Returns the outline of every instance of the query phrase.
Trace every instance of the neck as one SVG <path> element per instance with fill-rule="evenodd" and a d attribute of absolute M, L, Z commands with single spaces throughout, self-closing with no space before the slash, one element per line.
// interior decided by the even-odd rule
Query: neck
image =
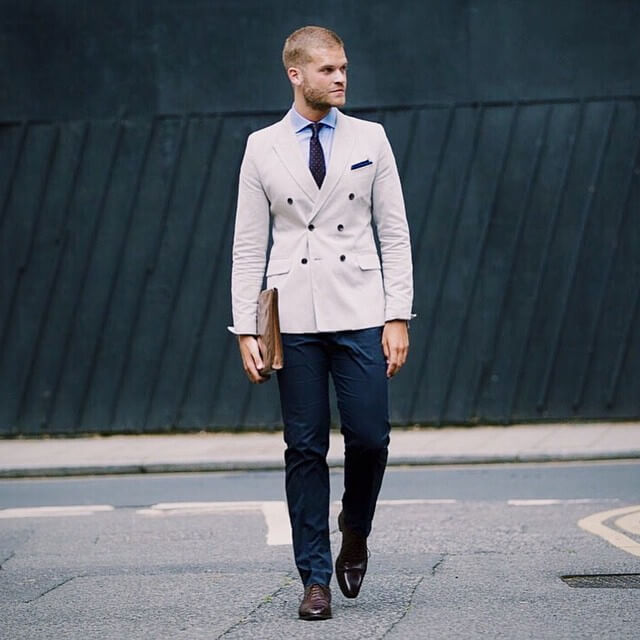
<path fill-rule="evenodd" d="M 318 109 L 310 106 L 304 99 L 299 99 L 297 95 L 294 104 L 295 108 L 298 113 L 305 118 L 313 122 L 318 122 L 324 118 L 331 110 L 330 106 L 323 109 Z"/>

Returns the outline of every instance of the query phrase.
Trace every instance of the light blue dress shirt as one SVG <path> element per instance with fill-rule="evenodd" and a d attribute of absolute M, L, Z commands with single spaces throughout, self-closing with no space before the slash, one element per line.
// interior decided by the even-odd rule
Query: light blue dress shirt
<path fill-rule="evenodd" d="M 299 114 L 293 105 L 289 113 L 291 122 L 303 156 L 308 164 L 309 162 L 309 142 L 312 135 L 312 130 L 307 126 L 313 123 Z M 328 114 L 319 121 L 325 125 L 319 129 L 319 139 L 322 147 L 325 160 L 325 166 L 328 170 L 333 140 L 333 137 L 337 121 L 337 109 L 333 106 Z"/>

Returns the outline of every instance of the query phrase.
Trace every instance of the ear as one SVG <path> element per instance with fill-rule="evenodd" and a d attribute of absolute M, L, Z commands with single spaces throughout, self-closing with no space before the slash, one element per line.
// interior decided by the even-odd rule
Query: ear
<path fill-rule="evenodd" d="M 303 78 L 301 69 L 295 67 L 291 67 L 287 69 L 287 74 L 290 81 L 292 85 L 296 86 L 300 86 L 302 84 Z"/>

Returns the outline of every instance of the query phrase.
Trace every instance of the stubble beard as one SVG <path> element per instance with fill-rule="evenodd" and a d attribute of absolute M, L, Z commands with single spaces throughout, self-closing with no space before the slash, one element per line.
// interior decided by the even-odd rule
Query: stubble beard
<path fill-rule="evenodd" d="M 319 111 L 330 110 L 334 105 L 329 101 L 329 97 L 327 93 L 303 85 L 303 97 L 307 105 L 314 110 Z M 344 104 L 343 100 L 342 104 Z"/>

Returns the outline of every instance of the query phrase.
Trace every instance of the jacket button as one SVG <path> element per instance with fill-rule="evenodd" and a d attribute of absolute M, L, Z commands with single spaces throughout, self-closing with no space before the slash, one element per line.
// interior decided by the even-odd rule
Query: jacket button
<path fill-rule="evenodd" d="M 315 228 L 316 227 L 312 224 L 309 224 L 308 226 L 308 230 L 313 231 Z"/>
<path fill-rule="evenodd" d="M 346 260 L 346 256 L 344 255 L 340 255 L 340 261 L 344 261 Z"/>
<path fill-rule="evenodd" d="M 344 230 L 344 225 L 340 224 L 337 225 L 337 230 L 340 231 L 340 232 Z"/>
<path fill-rule="evenodd" d="M 307 258 L 302 258 L 301 261 L 302 264 L 307 264 L 308 261 Z"/>
<path fill-rule="evenodd" d="M 351 200 L 353 200 L 355 197 L 354 193 L 350 193 L 348 197 Z"/>
<path fill-rule="evenodd" d="M 294 204 L 293 203 L 293 199 L 289 197 L 287 200 L 287 203 L 290 205 Z"/>

